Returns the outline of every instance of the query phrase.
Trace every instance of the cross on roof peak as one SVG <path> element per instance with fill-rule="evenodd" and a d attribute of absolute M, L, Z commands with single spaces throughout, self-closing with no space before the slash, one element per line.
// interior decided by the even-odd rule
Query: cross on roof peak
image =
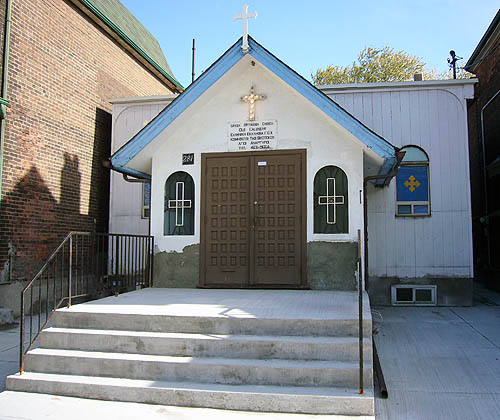
<path fill-rule="evenodd" d="M 248 53 L 249 49 L 248 38 L 248 19 L 251 18 L 256 18 L 257 16 L 257 12 L 255 11 L 248 13 L 248 5 L 243 5 L 242 9 L 243 13 L 234 15 L 234 21 L 241 19 L 242 19 L 243 23 L 243 39 L 241 48 L 244 54 Z"/>

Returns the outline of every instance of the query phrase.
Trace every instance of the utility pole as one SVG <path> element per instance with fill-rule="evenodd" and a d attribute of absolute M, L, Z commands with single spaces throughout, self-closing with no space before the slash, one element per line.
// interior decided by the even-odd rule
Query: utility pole
<path fill-rule="evenodd" d="M 195 78 L 195 40 L 193 37 L 192 50 L 192 82 L 194 82 Z"/>

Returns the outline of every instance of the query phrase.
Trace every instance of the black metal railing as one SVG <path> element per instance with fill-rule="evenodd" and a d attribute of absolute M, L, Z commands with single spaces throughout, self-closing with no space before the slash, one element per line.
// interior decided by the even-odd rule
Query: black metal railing
<path fill-rule="evenodd" d="M 361 232 L 362 231 L 358 230 L 358 259 L 357 263 L 358 275 L 358 315 L 359 323 L 358 327 L 359 347 L 359 393 L 362 394 L 364 393 L 364 387 L 363 378 L 364 374 L 363 369 L 364 369 L 363 348 L 363 338 L 364 340 L 363 333 L 363 276 L 362 251 Z"/>
<path fill-rule="evenodd" d="M 49 322 L 54 311 L 65 305 L 69 307 L 75 302 L 81 302 L 146 287 L 152 287 L 154 256 L 154 237 L 141 235 L 79 232 L 70 232 L 23 290 L 21 296 L 20 359 L 20 373 L 23 374 L 24 357 L 36 341 L 40 333 Z M 29 321 L 29 329 L 26 323 L 27 317 Z"/>

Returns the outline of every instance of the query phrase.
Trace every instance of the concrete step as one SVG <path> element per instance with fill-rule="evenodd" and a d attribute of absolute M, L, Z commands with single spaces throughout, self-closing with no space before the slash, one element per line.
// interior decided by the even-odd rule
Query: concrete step
<path fill-rule="evenodd" d="M 333 360 L 358 363 L 359 345 L 358 337 L 333 337 L 241 335 L 149 332 L 84 329 L 60 328 L 51 327 L 43 331 L 40 337 L 40 347 L 45 348 L 75 350 L 178 356 L 239 358 L 246 359 L 291 359 L 314 360 Z M 364 359 L 367 364 L 372 362 L 372 343 L 371 339 L 364 339 Z"/>
<path fill-rule="evenodd" d="M 53 317 L 53 326 L 61 328 L 76 328 L 110 330 L 186 333 L 211 334 L 255 335 L 282 336 L 329 336 L 354 337 L 358 335 L 358 321 L 357 317 L 349 318 L 330 319 L 286 318 L 266 318 L 211 316 L 206 317 L 145 314 L 111 313 L 85 312 L 81 310 L 77 311 L 57 310 Z M 364 337 L 371 339 L 371 318 L 364 319 L 363 326 Z"/>
<path fill-rule="evenodd" d="M 25 372 L 31 372 L 97 376 L 122 377 L 134 379 L 174 381 L 197 381 L 207 383 L 232 384 L 251 384 L 293 386 L 326 386 L 356 388 L 359 383 L 358 363 L 332 361 L 266 359 L 262 360 L 252 359 L 213 358 L 169 356 L 142 354 L 118 353 L 68 350 L 37 348 L 27 354 L 25 362 Z M 373 388 L 371 364 L 365 363 L 364 380 L 365 388 Z"/>
<path fill-rule="evenodd" d="M 25 374 L 8 377 L 7 389 L 122 401 L 147 402 L 172 405 L 240 410 L 374 416 L 372 366 L 371 318 L 368 297 L 364 303 L 364 388 L 369 391 L 359 396 L 357 295 L 349 292 L 196 290 L 147 290 L 142 290 L 58 310 L 53 317 L 53 326 L 42 333 L 39 348 L 29 352 L 25 361 Z"/>
<path fill-rule="evenodd" d="M 141 402 L 155 404 L 266 412 L 279 412 L 313 414 L 330 414 L 358 416 L 374 416 L 374 400 L 372 391 L 366 391 L 362 396 L 357 389 L 350 389 L 294 386 L 293 387 L 277 386 L 223 385 L 201 383 L 148 381 L 118 378 L 48 374 L 26 372 L 22 375 L 17 374 L 7 377 L 7 388 L 10 390 L 116 401 Z"/>

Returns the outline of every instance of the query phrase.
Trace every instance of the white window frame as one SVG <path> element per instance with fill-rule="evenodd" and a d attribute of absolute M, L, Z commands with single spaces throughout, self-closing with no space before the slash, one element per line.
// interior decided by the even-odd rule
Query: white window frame
<path fill-rule="evenodd" d="M 391 304 L 394 306 L 437 306 L 437 285 L 407 285 L 399 284 L 397 285 L 391 285 Z M 397 289 L 412 289 L 412 300 L 407 301 L 397 300 Z M 416 295 L 419 290 L 431 291 L 431 301 L 419 301 L 416 299 Z"/>
<path fill-rule="evenodd" d="M 415 148 L 421 150 L 425 155 L 428 161 L 403 161 L 400 165 L 400 167 L 413 166 L 425 166 L 427 170 L 427 177 L 428 201 L 398 201 L 397 192 L 397 184 L 396 182 L 395 195 L 395 213 L 396 217 L 427 217 L 431 216 L 431 194 L 430 187 L 431 189 L 430 178 L 430 165 L 429 158 L 425 150 L 420 147 L 413 145 L 407 145 L 400 150 L 404 150 L 406 148 Z M 414 213 L 414 207 L 420 205 L 427 205 L 427 213 Z M 400 213 L 398 207 L 402 205 L 411 206 L 411 213 Z"/>
<path fill-rule="evenodd" d="M 150 213 L 151 195 L 151 184 L 149 183 L 144 182 L 143 184 L 142 182 L 142 194 L 141 215 L 141 219 L 149 219 L 150 217 Z M 149 205 L 145 205 L 145 194 L 146 184 L 150 184 L 150 194 Z M 146 210 L 150 211 L 149 212 L 149 215 L 146 215 Z"/>

